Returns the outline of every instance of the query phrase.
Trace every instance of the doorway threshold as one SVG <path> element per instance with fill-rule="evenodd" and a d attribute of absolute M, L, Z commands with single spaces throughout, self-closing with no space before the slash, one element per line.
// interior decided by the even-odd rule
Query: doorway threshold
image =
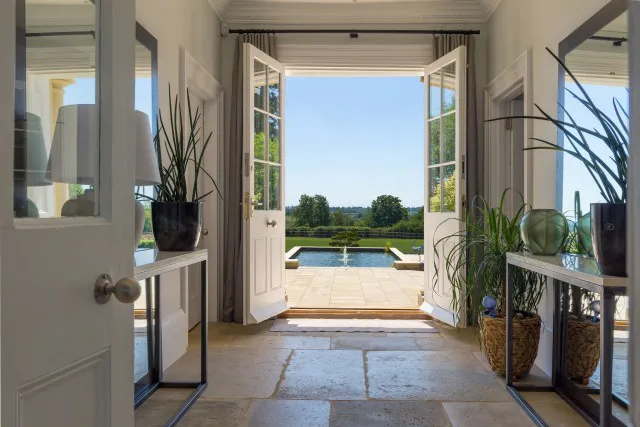
<path fill-rule="evenodd" d="M 362 319 L 417 320 L 434 320 L 431 316 L 418 309 L 362 309 L 336 308 L 332 309 L 320 308 L 316 309 L 312 308 L 292 308 L 275 317 L 278 318 L 310 318 L 333 319 Z"/>

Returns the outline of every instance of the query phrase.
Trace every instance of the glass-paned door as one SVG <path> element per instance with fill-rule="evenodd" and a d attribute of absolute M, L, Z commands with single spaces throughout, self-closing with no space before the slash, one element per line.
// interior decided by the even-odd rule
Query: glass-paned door
<path fill-rule="evenodd" d="M 244 143 L 245 161 L 243 175 L 245 221 L 243 225 L 245 278 L 245 324 L 258 323 L 284 311 L 287 307 L 284 282 L 285 214 L 283 203 L 284 197 L 284 142 L 283 138 L 284 126 L 284 67 L 272 58 L 250 44 L 245 44 L 245 97 L 244 102 L 245 132 Z"/>
<path fill-rule="evenodd" d="M 458 238 L 443 238 L 464 230 L 462 221 L 466 215 L 465 196 L 466 191 L 465 174 L 466 124 L 466 48 L 462 46 L 449 53 L 425 68 L 425 204 L 425 302 L 421 308 L 436 318 L 452 325 L 464 326 L 465 321 L 464 308 L 464 296 L 452 288 L 446 269 L 445 257 L 458 242 Z"/>

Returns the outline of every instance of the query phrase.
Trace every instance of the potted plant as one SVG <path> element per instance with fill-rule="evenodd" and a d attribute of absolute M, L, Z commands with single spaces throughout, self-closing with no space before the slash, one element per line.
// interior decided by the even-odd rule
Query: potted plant
<path fill-rule="evenodd" d="M 627 175 L 629 151 L 629 140 L 628 113 L 618 100 L 612 99 L 616 117 L 610 117 L 600 109 L 574 75 L 568 68 L 548 47 L 548 52 L 553 56 L 578 88 L 577 92 L 567 89 L 567 92 L 586 108 L 593 118 L 585 125 L 578 124 L 569 112 L 560 104 L 561 109 L 567 119 L 559 120 L 554 118 L 537 105 L 535 106 L 542 116 L 515 116 L 499 118 L 493 120 L 514 119 L 535 119 L 553 123 L 564 135 L 565 145 L 561 146 L 539 138 L 532 138 L 541 144 L 524 150 L 547 149 L 561 151 L 578 159 L 585 167 L 593 179 L 606 203 L 591 203 L 591 234 L 594 256 L 600 270 L 603 274 L 617 276 L 626 276 L 626 221 Z M 596 144 L 601 145 L 607 154 L 596 153 L 593 148 Z M 593 123 L 598 124 L 599 128 L 592 128 Z"/>
<path fill-rule="evenodd" d="M 184 125 L 183 110 L 177 95 L 173 99 L 169 88 L 169 97 L 172 101 L 169 107 L 169 128 L 166 127 L 162 112 L 159 112 L 157 130 L 154 140 L 161 183 L 155 185 L 155 197 L 137 193 L 138 197 L 151 201 L 152 228 L 156 244 L 160 251 L 190 251 L 196 247 L 200 238 L 202 226 L 202 200 L 216 190 L 222 200 L 220 191 L 214 178 L 203 166 L 205 152 L 211 140 L 213 132 L 205 136 L 202 127 L 202 113 L 198 107 L 192 112 L 189 92 L 187 90 L 187 103 L 188 121 L 186 129 Z M 201 175 L 213 183 L 214 189 L 203 194 L 199 184 Z"/>
<path fill-rule="evenodd" d="M 486 356 L 492 369 L 501 375 L 505 375 L 506 320 L 504 316 L 506 295 L 506 252 L 519 252 L 525 248 L 520 233 L 520 222 L 526 208 L 524 200 L 516 213 L 511 217 L 503 210 L 505 198 L 509 190 L 504 190 L 498 207 L 493 208 L 481 196 L 474 199 L 471 210 L 464 221 L 463 230 L 434 240 L 434 290 L 437 290 L 438 272 L 443 258 L 447 276 L 451 283 L 453 296 L 452 309 L 458 313 L 458 295 L 467 295 L 473 313 L 477 315 L 483 352 Z M 519 377 L 526 376 L 533 365 L 537 354 L 541 325 L 541 320 L 537 310 L 547 282 L 543 276 L 527 271 L 517 269 L 514 279 L 514 318 L 508 320 L 513 322 L 514 344 L 514 376 Z M 483 303 L 488 300 L 495 302 L 490 310 L 485 310 Z M 439 247 L 452 247 L 448 253 L 440 254 Z"/>

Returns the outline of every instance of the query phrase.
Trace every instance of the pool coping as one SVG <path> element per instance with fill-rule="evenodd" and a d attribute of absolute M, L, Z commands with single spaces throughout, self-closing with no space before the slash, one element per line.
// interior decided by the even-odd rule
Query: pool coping
<path fill-rule="evenodd" d="M 301 268 L 299 260 L 297 258 L 293 258 L 299 251 L 304 249 L 317 250 L 325 250 L 328 248 L 324 246 L 295 246 L 285 253 L 285 269 L 296 269 Z M 390 248 L 390 250 L 398 260 L 395 260 L 391 268 L 401 270 L 418 269 L 413 265 L 418 263 L 416 263 L 408 258 L 405 254 L 396 248 Z M 374 247 L 348 247 L 347 250 L 358 251 L 367 251 L 384 252 L 386 248 Z M 375 267 L 349 267 L 352 268 L 377 268 Z M 321 267 L 308 267 L 311 268 L 323 268 Z M 326 267 L 329 268 L 336 268 L 334 267 Z"/>

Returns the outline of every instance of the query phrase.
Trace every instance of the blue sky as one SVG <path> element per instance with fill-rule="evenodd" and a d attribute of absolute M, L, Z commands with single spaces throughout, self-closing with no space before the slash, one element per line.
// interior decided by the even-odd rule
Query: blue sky
<path fill-rule="evenodd" d="M 331 206 L 369 206 L 378 195 L 391 194 L 400 198 L 405 206 L 423 206 L 423 171 L 424 87 L 419 77 L 410 77 L 288 77 L 286 81 L 286 205 L 297 205 L 301 194 L 321 194 L 326 196 Z"/>
<path fill-rule="evenodd" d="M 602 202 L 603 199 L 598 188 L 584 166 L 576 159 L 569 155 L 564 155 L 563 193 L 562 212 L 574 211 L 574 191 L 580 191 L 582 209 L 584 213 L 588 213 L 590 203 Z M 628 112 L 629 95 L 626 88 L 618 86 L 590 85 L 583 85 L 589 95 L 602 111 L 611 118 L 616 118 L 613 102 L 613 98 L 618 99 Z M 565 107 L 573 117 L 578 124 L 590 129 L 595 128 L 602 132 L 602 128 L 595 122 L 594 116 L 567 92 L 565 99 Z M 610 154 L 601 141 L 594 139 L 591 149 L 603 159 L 608 159 Z M 568 82 L 567 88 L 577 93 L 577 85 Z"/>
<path fill-rule="evenodd" d="M 392 194 L 399 197 L 405 206 L 423 206 L 423 139 L 424 87 L 418 77 L 288 77 L 286 97 L 286 205 L 296 205 L 301 194 L 321 194 L 326 196 L 331 206 L 368 206 L 379 194 Z M 582 165 L 570 156 L 564 156 L 563 211 L 573 210 L 574 190 L 580 190 L 584 212 L 588 211 L 590 203 L 602 201 L 602 196 Z M 584 85 L 590 95 L 605 113 L 615 118 L 612 100 L 615 96 L 625 106 L 629 105 L 627 88 L 616 86 Z M 65 90 L 64 104 L 95 103 L 95 80 L 91 78 L 80 78 Z M 151 78 L 136 78 L 135 108 L 151 116 Z M 593 117 L 568 94 L 565 105 L 578 123 L 593 123 Z M 594 144 L 595 152 L 606 156 L 602 144 Z M 568 88 L 575 90 L 575 85 L 567 84 Z"/>

